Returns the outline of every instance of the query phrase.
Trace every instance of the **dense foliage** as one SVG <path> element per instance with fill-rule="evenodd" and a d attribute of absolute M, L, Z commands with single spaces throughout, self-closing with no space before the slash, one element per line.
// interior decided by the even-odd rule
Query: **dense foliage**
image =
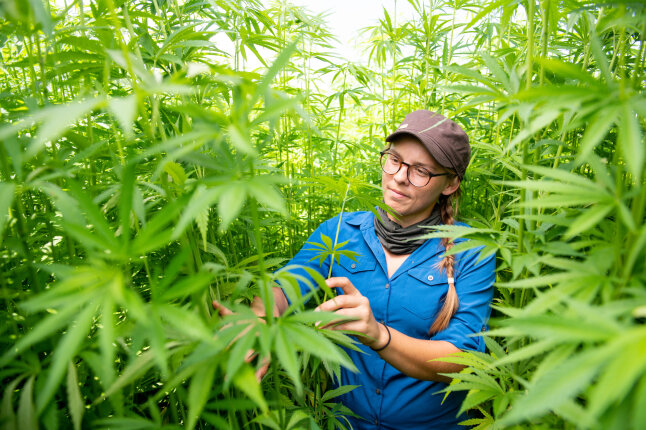
<path fill-rule="evenodd" d="M 256 0 L 70 0 L 54 2 L 9 0 L 1 1 L 0 132 L 0 376 L 2 391 L 0 423 L 6 429 L 106 427 L 141 428 L 332 428 L 344 425 L 342 407 L 332 400 L 349 386 L 330 391 L 329 378 L 341 365 L 352 366 L 340 345 L 352 347 L 352 338 L 313 326 L 320 316 L 293 289 L 297 279 L 280 268 L 321 221 L 342 210 L 370 209 L 379 198 L 377 158 L 385 137 L 407 112 L 420 107 L 439 111 L 461 123 L 471 137 L 473 157 L 459 212 L 474 228 L 446 228 L 434 234 L 471 237 L 469 244 L 498 255 L 498 280 L 487 354 L 465 353 L 454 360 L 469 365 L 446 390 L 468 390 L 463 408 L 479 411 L 469 423 L 484 428 L 642 428 L 646 422 L 646 201 L 644 129 L 646 125 L 646 11 L 642 2 L 589 0 L 409 1 L 418 14 L 410 21 L 396 23 L 394 11 L 383 11 L 383 19 L 365 31 L 367 63 L 348 61 L 329 53 L 332 38 L 323 18 L 281 1 L 268 6 Z M 286 315 L 260 323 L 245 306 L 254 294 L 269 300 L 271 287 L 279 278 L 294 301 Z M 239 312 L 222 320 L 210 308 L 215 297 Z M 253 371 L 271 356 L 270 373 L 258 384 Z M 243 359 L 250 347 L 258 350 L 259 359 L 247 364 Z M 332 242 L 321 247 L 323 257 L 338 251 Z"/>

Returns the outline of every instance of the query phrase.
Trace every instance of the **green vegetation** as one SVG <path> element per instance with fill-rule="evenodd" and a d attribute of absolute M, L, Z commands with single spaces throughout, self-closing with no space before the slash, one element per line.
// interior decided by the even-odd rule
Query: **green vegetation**
<path fill-rule="evenodd" d="M 378 152 L 386 135 L 414 108 L 437 110 L 460 122 L 471 137 L 474 157 L 466 179 L 460 213 L 474 228 L 447 227 L 433 234 L 468 237 L 498 257 L 498 279 L 487 354 L 464 353 L 458 360 L 469 365 L 446 390 L 468 390 L 463 408 L 481 411 L 470 423 L 485 428 L 560 428 L 641 429 L 646 421 L 646 155 L 646 9 L 642 1 L 410 1 L 418 13 L 410 22 L 395 22 L 392 10 L 365 32 L 367 65 L 340 59 L 329 53 L 332 37 L 323 18 L 283 2 L 267 6 L 255 0 L 68 0 L 55 2 L 6 0 L 0 3 L 2 60 L 0 68 L 0 376 L 1 384 L 0 425 L 7 429 L 111 427 L 128 428 L 333 428 L 344 423 L 334 397 L 352 386 L 329 391 L 329 375 L 350 363 L 339 345 L 353 347 L 352 337 L 314 327 L 326 318 L 296 295 L 296 278 L 280 268 L 305 242 L 316 225 L 342 210 L 366 210 L 379 200 Z M 294 301 L 286 315 L 260 323 L 245 305 L 254 294 L 266 298 L 278 278 Z M 216 297 L 239 312 L 235 316 L 219 319 L 209 304 Z M 258 384 L 253 371 L 267 357 L 272 357 L 269 374 Z M 343 238 L 331 238 L 321 251 L 337 255 Z M 243 363 L 250 347 L 260 352 L 256 362 Z M 255 72 L 247 64 L 264 64 Z"/>

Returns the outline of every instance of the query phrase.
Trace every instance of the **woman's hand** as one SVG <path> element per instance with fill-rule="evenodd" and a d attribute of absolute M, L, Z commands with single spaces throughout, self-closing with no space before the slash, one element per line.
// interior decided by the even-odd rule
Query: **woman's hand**
<path fill-rule="evenodd" d="M 267 372 L 270 364 L 270 361 L 268 357 L 265 357 L 259 367 L 255 373 L 256 379 L 260 382 Z M 219 315 L 223 317 L 225 316 L 234 314 L 235 313 L 217 301 L 215 299 L 212 303 L 214 309 L 218 311 Z M 251 348 L 245 355 L 245 362 L 250 363 L 259 355 Z M 237 340 L 248 332 L 248 330 L 244 330 L 241 334 L 236 337 L 233 342 Z M 256 312 L 257 304 L 255 309 L 252 303 L 252 309 L 257 315 L 259 314 Z"/>
<path fill-rule="evenodd" d="M 377 322 L 372 312 L 369 301 L 366 297 L 362 295 L 346 277 L 333 277 L 326 280 L 326 284 L 331 288 L 340 288 L 344 291 L 344 295 L 339 295 L 319 305 L 315 310 L 333 312 L 345 318 L 340 319 L 341 323 L 332 323 L 327 325 L 326 328 L 338 330 L 347 330 L 362 333 L 362 336 L 357 336 L 358 340 L 362 343 L 374 349 L 378 349 L 388 341 L 388 334 L 384 325 Z"/>

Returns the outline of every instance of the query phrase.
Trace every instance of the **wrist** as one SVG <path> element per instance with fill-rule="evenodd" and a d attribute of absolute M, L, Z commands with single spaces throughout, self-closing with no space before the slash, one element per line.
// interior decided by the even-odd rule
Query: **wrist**
<path fill-rule="evenodd" d="M 389 328 L 383 323 L 379 323 L 379 334 L 378 339 L 369 346 L 373 351 L 378 352 L 383 350 L 388 347 L 391 341 L 391 333 Z"/>

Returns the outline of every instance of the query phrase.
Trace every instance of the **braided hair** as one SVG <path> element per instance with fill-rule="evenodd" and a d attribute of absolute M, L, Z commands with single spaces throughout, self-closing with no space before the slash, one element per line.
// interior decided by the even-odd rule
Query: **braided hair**
<path fill-rule="evenodd" d="M 429 331 L 430 336 L 447 328 L 451 319 L 458 309 L 459 305 L 459 301 L 455 285 L 454 273 L 455 255 L 446 255 L 437 265 L 440 271 L 446 271 L 449 287 L 442 307 L 431 327 Z M 446 225 L 451 225 L 455 223 L 454 215 L 457 216 L 457 200 L 461 191 L 459 187 L 455 192 L 450 195 L 441 195 L 438 200 L 442 223 Z M 442 239 L 441 243 L 447 252 L 452 248 L 454 244 L 451 238 L 446 237 Z"/>

